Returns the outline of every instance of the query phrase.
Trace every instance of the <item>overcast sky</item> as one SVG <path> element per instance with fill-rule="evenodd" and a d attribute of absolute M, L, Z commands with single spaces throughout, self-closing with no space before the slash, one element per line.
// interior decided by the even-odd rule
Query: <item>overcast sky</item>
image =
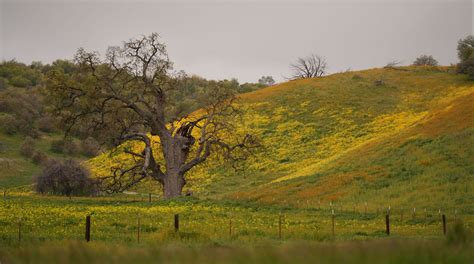
<path fill-rule="evenodd" d="M 393 59 L 409 65 L 419 54 L 433 55 L 440 63 L 446 65 L 457 62 L 456 49 L 457 40 L 473 33 L 473 0 L 340 0 L 288 1 L 252 0 L 236 1 L 229 0 L 185 1 L 127 1 L 99 0 L 93 1 L 53 0 L 0 0 L 0 59 L 6 60 L 15 59 L 22 62 L 41 61 L 47 63 L 59 58 L 71 59 L 79 46 L 104 53 L 108 46 L 119 45 L 124 41 L 142 34 L 159 33 L 166 44 L 176 68 L 211 79 L 237 78 L 241 82 L 249 81 L 256 82 L 261 75 L 272 75 L 277 81 L 290 74 L 288 65 L 298 57 L 313 53 L 326 57 L 330 72 L 381 67 Z"/>

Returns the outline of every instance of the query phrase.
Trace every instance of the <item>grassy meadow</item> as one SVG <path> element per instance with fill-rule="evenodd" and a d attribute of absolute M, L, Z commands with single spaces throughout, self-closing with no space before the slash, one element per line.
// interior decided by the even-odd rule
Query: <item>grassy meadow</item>
<path fill-rule="evenodd" d="M 105 262 L 121 263 L 136 260 L 143 262 L 159 260 L 172 263 L 218 263 L 222 261 L 236 263 L 295 263 L 311 261 L 362 263 L 369 261 L 427 263 L 463 262 L 472 259 L 474 246 L 470 238 L 474 223 L 473 215 L 461 213 L 447 218 L 448 234 L 444 236 L 440 217 L 436 211 L 418 212 L 414 215 L 408 210 L 403 212 L 392 209 L 390 213 L 391 231 L 388 237 L 385 227 L 385 211 L 368 206 L 366 213 L 365 207 L 347 209 L 328 204 L 318 205 L 307 204 L 303 209 L 286 206 L 262 206 L 252 203 L 229 201 L 199 200 L 192 197 L 169 201 L 158 200 L 153 196 L 151 204 L 146 196 L 116 196 L 90 198 L 43 196 L 21 193 L 11 193 L 4 199 L 0 214 L 1 224 L 0 237 L 2 245 L 0 249 L 0 260 L 13 263 Z M 85 215 L 91 215 L 91 242 L 84 243 Z M 180 215 L 179 232 L 174 231 L 174 214 Z M 455 230 L 455 222 L 464 224 L 461 230 Z M 334 210 L 334 235 L 332 228 L 332 210 Z M 180 251 L 179 257 L 169 257 Z"/>

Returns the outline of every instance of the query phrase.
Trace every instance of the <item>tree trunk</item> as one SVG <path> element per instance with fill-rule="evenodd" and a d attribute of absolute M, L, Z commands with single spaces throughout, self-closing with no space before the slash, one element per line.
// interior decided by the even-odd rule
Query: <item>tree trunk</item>
<path fill-rule="evenodd" d="M 164 178 L 163 183 L 163 191 L 164 197 L 165 199 L 174 198 L 182 195 L 182 190 L 185 184 L 184 175 L 180 174 L 179 172 L 173 171 L 167 171 Z"/>
<path fill-rule="evenodd" d="M 184 176 L 184 172 L 180 171 L 182 167 L 185 163 L 189 152 L 190 146 L 194 143 L 194 139 L 191 137 L 186 137 L 179 134 L 169 139 L 162 140 L 162 145 L 164 157 L 166 161 L 166 170 L 163 181 L 163 190 L 165 199 L 173 198 L 179 196 L 181 196 L 183 187 L 186 183 Z"/>

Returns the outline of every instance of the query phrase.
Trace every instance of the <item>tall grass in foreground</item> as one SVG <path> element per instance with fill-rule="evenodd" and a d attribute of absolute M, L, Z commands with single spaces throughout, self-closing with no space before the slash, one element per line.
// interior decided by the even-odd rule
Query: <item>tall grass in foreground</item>
<path fill-rule="evenodd" d="M 474 256 L 474 247 L 473 243 L 454 244 L 443 241 L 392 239 L 380 239 L 371 241 L 357 242 L 318 243 L 314 242 L 308 243 L 296 242 L 276 244 L 255 244 L 251 246 L 241 246 L 213 244 L 197 244 L 192 246 L 178 243 L 162 245 L 157 244 L 142 246 L 138 245 L 129 247 L 121 245 L 113 245 L 96 242 L 90 243 L 68 242 L 44 244 L 38 247 L 34 246 L 21 247 L 7 251 L 0 249 L 0 262 L 5 263 L 472 263 Z"/>

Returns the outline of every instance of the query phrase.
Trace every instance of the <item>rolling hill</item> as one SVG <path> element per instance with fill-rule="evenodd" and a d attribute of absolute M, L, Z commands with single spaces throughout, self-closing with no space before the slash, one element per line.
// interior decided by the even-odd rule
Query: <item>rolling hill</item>
<path fill-rule="evenodd" d="M 247 200 L 262 203 L 275 203 L 296 206 L 331 202 L 353 207 L 367 202 L 372 206 L 389 206 L 407 207 L 419 206 L 435 208 L 474 208 L 474 115 L 474 86 L 464 75 L 455 75 L 450 67 L 397 67 L 340 73 L 320 78 L 291 81 L 253 92 L 241 95 L 240 105 L 245 110 L 244 123 L 248 131 L 259 136 L 264 146 L 261 152 L 247 161 L 243 171 L 234 171 L 213 161 L 190 172 L 186 188 L 192 190 L 195 195 L 202 198 Z M 127 156 L 103 154 L 87 162 L 97 175 L 105 174 L 114 163 L 127 161 Z M 137 188 L 141 191 L 161 192 L 157 185 L 147 183 Z"/>

